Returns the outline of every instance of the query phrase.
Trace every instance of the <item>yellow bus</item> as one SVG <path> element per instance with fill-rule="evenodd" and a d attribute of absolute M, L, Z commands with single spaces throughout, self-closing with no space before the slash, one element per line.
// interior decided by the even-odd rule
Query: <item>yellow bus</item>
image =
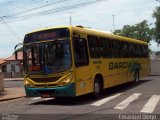
<path fill-rule="evenodd" d="M 73 97 L 91 93 L 96 97 L 99 97 L 104 89 L 132 81 L 138 83 L 140 78 L 145 76 L 150 73 L 150 62 L 148 54 L 148 44 L 142 41 L 120 36 L 115 35 L 100 31 L 91 29 L 85 28 L 81 26 L 64 26 L 62 27 L 48 28 L 40 30 L 34 31 L 25 35 L 23 46 L 23 51 L 24 79 L 24 83 L 26 94 L 26 96 L 31 97 Z"/>

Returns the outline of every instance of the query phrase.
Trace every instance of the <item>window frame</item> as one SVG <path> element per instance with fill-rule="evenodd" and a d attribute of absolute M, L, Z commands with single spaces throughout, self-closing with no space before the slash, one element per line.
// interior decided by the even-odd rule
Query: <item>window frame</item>
<path fill-rule="evenodd" d="M 112 44 L 112 58 L 122 58 L 122 46 L 121 46 L 121 40 L 111 39 L 111 44 Z M 115 43 L 117 44 L 117 46 L 115 45 Z M 116 43 L 116 42 L 118 42 Z M 117 44 L 117 43 L 119 43 Z M 119 45 L 118 45 L 119 44 Z"/>
<path fill-rule="evenodd" d="M 76 67 L 80 67 L 89 65 L 89 58 L 88 51 L 87 42 L 85 38 L 81 38 L 73 37 L 73 42 L 74 56 L 73 54 L 74 58 L 75 64 Z M 77 56 L 76 52 L 78 51 L 76 50 L 82 50 L 82 47 L 79 46 L 79 48 L 77 48 L 76 43 L 77 40 L 82 40 L 83 42 L 86 55 L 86 59 L 83 61 L 84 60 L 79 61 L 81 60 L 77 61 L 78 59 L 76 58 L 79 58 L 75 56 Z"/>
<path fill-rule="evenodd" d="M 87 36 L 87 41 L 88 41 L 88 48 L 89 48 L 89 53 L 91 58 L 93 58 L 93 59 L 98 59 L 101 58 L 101 52 L 100 52 L 100 41 L 99 41 L 99 37 L 93 35 L 89 35 Z M 94 40 L 96 40 L 97 43 L 96 43 L 96 45 L 95 45 L 96 47 L 94 47 L 93 45 L 90 44 L 95 44 L 94 42 L 95 42 Z M 93 51 L 90 50 L 95 49 Z M 93 38 L 95 38 L 93 39 Z M 93 47 L 91 48 L 91 47 Z M 94 41 L 94 42 L 93 41 Z M 92 43 L 91 43 L 92 42 Z M 96 53 L 95 53 L 96 52 Z"/>
<path fill-rule="evenodd" d="M 131 53 L 129 46 L 130 48 L 129 42 L 125 41 L 121 41 L 122 50 L 122 54 L 123 58 L 130 58 L 131 56 L 130 51 Z M 125 46 L 125 47 L 124 48 L 124 46 Z"/>
<path fill-rule="evenodd" d="M 106 38 L 106 37 L 99 37 L 99 44 L 100 44 L 100 53 L 101 53 L 101 56 L 102 58 L 112 58 L 112 44 L 111 44 L 111 40 L 109 38 Z M 107 50 L 105 51 L 105 50 Z M 102 50 L 103 49 L 103 50 Z M 105 52 L 104 52 L 105 51 Z M 107 52 L 106 52 L 107 51 Z"/>

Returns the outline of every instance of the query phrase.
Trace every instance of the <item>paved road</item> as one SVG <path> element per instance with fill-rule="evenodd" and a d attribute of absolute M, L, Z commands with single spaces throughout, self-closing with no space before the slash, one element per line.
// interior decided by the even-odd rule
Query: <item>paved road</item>
<path fill-rule="evenodd" d="M 7 88 L 20 87 L 24 87 L 24 85 L 23 80 L 17 80 L 19 81 L 13 80 L 4 80 L 4 87 Z"/>
<path fill-rule="evenodd" d="M 28 117 L 34 117 L 34 119 L 42 120 L 43 119 L 49 120 L 54 117 L 54 119 L 61 119 L 70 120 L 79 119 L 77 120 L 86 119 L 100 120 L 107 119 L 122 119 L 124 120 L 127 116 L 124 114 L 137 114 L 137 116 L 128 116 L 131 117 L 140 117 L 136 119 L 141 120 L 146 120 L 144 119 L 151 120 L 155 120 L 155 118 L 160 119 L 160 116 L 153 115 L 156 114 L 160 114 L 160 76 L 150 76 L 145 78 L 141 80 L 139 85 L 133 85 L 133 83 L 130 83 L 109 89 L 105 90 L 104 94 L 101 99 L 96 100 L 92 99 L 90 95 L 83 96 L 72 99 L 57 99 L 51 98 L 47 99 L 43 98 L 36 97 L 38 98 L 23 98 L 19 99 L 0 103 L 0 113 L 3 113 L 4 116 L 6 116 L 6 113 L 15 115 L 20 114 L 18 117 L 22 119 L 31 119 Z M 39 115 L 41 114 L 46 114 L 44 115 Z"/>

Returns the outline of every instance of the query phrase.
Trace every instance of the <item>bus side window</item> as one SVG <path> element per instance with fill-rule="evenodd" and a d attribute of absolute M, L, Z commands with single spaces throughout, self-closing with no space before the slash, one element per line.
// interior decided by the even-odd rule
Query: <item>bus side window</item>
<path fill-rule="evenodd" d="M 91 58 L 100 58 L 101 57 L 100 54 L 100 50 L 99 46 L 100 48 L 98 37 L 94 36 L 90 36 L 89 34 L 88 38 L 88 42 L 90 55 Z"/>
<path fill-rule="evenodd" d="M 111 40 L 112 42 L 112 54 L 113 58 L 121 58 L 122 56 L 122 51 L 121 48 L 122 50 L 121 45 L 121 41 L 117 40 Z"/>
<path fill-rule="evenodd" d="M 143 46 L 143 50 L 144 58 L 147 58 L 149 55 L 148 46 L 144 45 Z"/>
<path fill-rule="evenodd" d="M 139 45 L 140 47 L 141 52 L 140 57 L 143 58 L 144 58 L 144 50 L 143 46 L 145 45 Z"/>
<path fill-rule="evenodd" d="M 130 42 L 129 43 L 129 53 L 131 58 L 134 58 L 135 56 L 134 44 Z"/>
<path fill-rule="evenodd" d="M 111 44 L 110 39 L 104 38 L 100 37 L 102 38 L 99 38 L 100 44 L 100 48 L 101 56 L 104 58 L 111 58 L 112 57 Z"/>
<path fill-rule="evenodd" d="M 133 48 L 134 54 L 134 58 L 138 58 L 138 48 L 137 44 L 133 43 L 134 48 L 133 46 L 134 50 Z"/>
<path fill-rule="evenodd" d="M 136 44 L 136 53 L 138 58 L 141 58 L 142 50 L 141 51 L 141 46 L 138 44 Z"/>
<path fill-rule="evenodd" d="M 121 41 L 123 42 L 121 42 L 122 46 L 122 50 L 123 56 L 125 58 L 127 58 L 131 56 L 130 53 L 129 46 L 128 42 Z"/>
<path fill-rule="evenodd" d="M 75 65 L 77 67 L 84 66 L 89 64 L 89 59 L 88 55 L 87 48 L 86 40 L 85 39 L 77 38 L 73 38 L 74 51 Z"/>

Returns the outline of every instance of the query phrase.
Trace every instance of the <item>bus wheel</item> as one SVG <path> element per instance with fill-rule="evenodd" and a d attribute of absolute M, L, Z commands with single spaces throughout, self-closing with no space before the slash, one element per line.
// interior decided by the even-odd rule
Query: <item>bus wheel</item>
<path fill-rule="evenodd" d="M 135 71 L 134 76 L 134 83 L 137 84 L 139 83 L 139 71 L 137 71 L 139 70 Z"/>
<path fill-rule="evenodd" d="M 100 81 L 97 77 L 94 81 L 94 86 L 93 97 L 95 98 L 99 98 L 101 96 L 102 90 L 102 86 Z"/>

